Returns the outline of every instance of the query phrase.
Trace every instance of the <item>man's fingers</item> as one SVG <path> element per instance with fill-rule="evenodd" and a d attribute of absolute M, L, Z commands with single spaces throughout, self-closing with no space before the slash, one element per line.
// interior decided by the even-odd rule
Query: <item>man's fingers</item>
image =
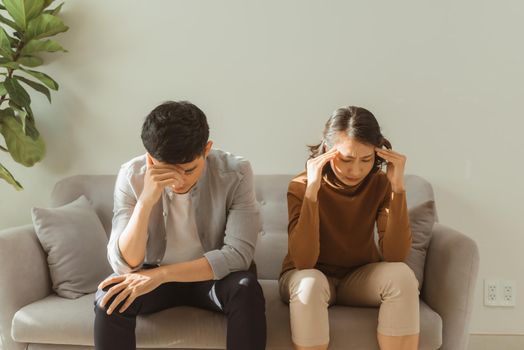
<path fill-rule="evenodd" d="M 122 283 L 120 283 L 110 288 L 104 296 L 101 301 L 100 304 L 102 307 L 106 305 L 106 304 L 111 297 L 126 288 L 126 284 Z"/>
<path fill-rule="evenodd" d="M 150 170 L 150 174 L 155 175 L 162 174 L 175 173 L 181 175 L 182 173 L 180 170 L 172 167 L 168 167 L 158 168 L 156 166 Z"/>
<path fill-rule="evenodd" d="M 184 184 L 184 182 L 177 179 L 170 178 L 162 181 L 159 181 L 158 184 L 162 187 L 166 187 L 174 185 L 178 185 L 179 186 Z"/>
<path fill-rule="evenodd" d="M 117 306 L 131 293 L 131 290 L 127 289 L 126 289 L 119 293 L 118 295 L 108 307 L 107 312 L 108 315 L 112 313 Z"/>
<path fill-rule="evenodd" d="M 163 181 L 172 178 L 179 180 L 179 181 L 183 179 L 182 178 L 179 173 L 173 172 L 167 172 L 169 173 L 155 174 L 154 173 L 153 179 L 156 181 Z"/>
<path fill-rule="evenodd" d="M 98 289 L 102 289 L 106 287 L 107 285 L 115 283 L 118 283 L 124 280 L 125 280 L 125 276 L 120 275 L 118 276 L 113 276 L 108 278 L 103 281 L 98 285 Z"/>
<path fill-rule="evenodd" d="M 136 296 L 132 293 L 131 293 L 124 304 L 120 307 L 119 312 L 120 313 L 124 312 L 134 301 L 136 298 Z"/>

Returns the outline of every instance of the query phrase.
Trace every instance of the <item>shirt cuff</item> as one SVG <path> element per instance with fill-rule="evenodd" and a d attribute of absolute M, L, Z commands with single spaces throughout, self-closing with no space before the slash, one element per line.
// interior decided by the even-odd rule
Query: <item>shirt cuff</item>
<path fill-rule="evenodd" d="M 214 250 L 207 252 L 203 255 L 208 261 L 212 269 L 214 276 L 214 280 L 219 280 L 227 276 L 230 272 L 223 254 L 220 250 Z"/>

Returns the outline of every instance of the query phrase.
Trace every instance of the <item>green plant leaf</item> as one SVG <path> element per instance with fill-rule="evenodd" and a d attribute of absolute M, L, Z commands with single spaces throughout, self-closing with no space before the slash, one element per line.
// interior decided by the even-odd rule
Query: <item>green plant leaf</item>
<path fill-rule="evenodd" d="M 13 110 L 18 112 L 18 116 L 23 116 L 23 119 L 21 120 L 25 134 L 29 136 L 36 141 L 40 135 L 39 131 L 37 130 L 33 114 L 29 105 L 24 108 L 17 105 L 12 101 L 10 99 L 9 105 Z M 22 109 L 24 112 L 23 114 L 19 114 Z"/>
<path fill-rule="evenodd" d="M 43 59 L 39 58 L 41 57 L 33 56 L 20 56 L 16 62 L 20 64 L 29 67 L 33 67 L 31 68 L 37 67 L 43 64 Z"/>
<path fill-rule="evenodd" d="M 0 178 L 4 179 L 7 183 L 11 184 L 17 191 L 19 191 L 24 190 L 22 186 L 6 168 L 0 163 Z"/>
<path fill-rule="evenodd" d="M 24 82 L 26 84 L 35 90 L 45 95 L 48 99 L 51 104 L 51 95 L 49 89 L 43 85 L 39 83 L 30 80 L 24 77 L 15 75 L 14 77 L 20 81 Z M 0 96 L 1 94 L 1 89 L 0 91 Z"/>
<path fill-rule="evenodd" d="M 1 82 L 0 85 L 0 96 L 2 96 L 6 94 L 7 92 L 7 91 L 4 86 L 3 82 Z"/>
<path fill-rule="evenodd" d="M 30 104 L 31 102 L 29 94 L 25 90 L 16 79 L 12 78 L 7 78 L 4 82 L 4 86 L 8 93 L 11 100 L 18 105 L 24 107 Z"/>
<path fill-rule="evenodd" d="M 20 68 L 18 63 L 14 62 L 11 61 L 11 60 L 1 57 L 0 58 L 0 67 L 2 67 L 14 69 L 18 69 Z"/>
<path fill-rule="evenodd" d="M 13 52 L 11 48 L 11 43 L 7 34 L 3 28 L 0 28 L 0 55 L 10 60 L 14 59 L 13 58 Z"/>
<path fill-rule="evenodd" d="M 21 55 L 27 55 L 32 54 L 38 52 L 55 52 L 60 51 L 67 52 L 59 43 L 53 40 L 34 40 L 34 39 L 25 44 L 21 51 Z"/>
<path fill-rule="evenodd" d="M 36 71 L 27 69 L 25 69 L 21 67 L 22 70 L 27 73 L 31 75 L 39 80 L 45 85 L 49 88 L 56 91 L 59 87 L 58 83 L 52 79 L 52 78 L 45 74 L 41 72 Z"/>
<path fill-rule="evenodd" d="M 44 6 L 44 0 L 3 0 L 5 6 L 8 12 L 14 20 L 18 26 L 22 29 L 26 29 L 30 21 L 42 13 Z"/>
<path fill-rule="evenodd" d="M 64 4 L 65 3 L 61 3 L 60 5 L 53 9 L 48 10 L 44 11 L 44 13 L 48 13 L 56 16 L 57 15 L 59 14 Z"/>
<path fill-rule="evenodd" d="M 22 129 L 27 136 L 26 127 L 26 122 L 27 112 L 19 107 L 14 103 L 11 101 L 9 101 L 9 104 L 15 113 L 15 118 L 16 116 L 17 120 L 20 120 L 22 124 Z"/>
<path fill-rule="evenodd" d="M 0 10 L 6 10 L 5 6 L 1 5 L 0 6 Z"/>
<path fill-rule="evenodd" d="M 11 115 L 5 115 L 0 126 L 0 132 L 4 137 L 8 149 L 13 159 L 17 162 L 26 166 L 32 166 L 37 162 L 43 159 L 45 155 L 45 144 L 42 138 L 40 137 L 34 140 L 29 136 L 24 133 L 22 124 L 17 119 L 11 111 Z"/>
<path fill-rule="evenodd" d="M 44 0 L 44 9 L 50 6 L 54 1 L 55 0 Z"/>
<path fill-rule="evenodd" d="M 25 36 L 25 40 L 35 39 L 39 39 L 56 35 L 56 34 L 67 31 L 70 28 L 65 25 L 61 19 L 53 15 L 44 13 L 33 19 L 29 22 Z"/>
<path fill-rule="evenodd" d="M 20 30 L 21 28 L 14 22 L 9 19 L 4 17 L 5 16 L 0 15 L 0 22 L 3 23 L 16 30 Z"/>

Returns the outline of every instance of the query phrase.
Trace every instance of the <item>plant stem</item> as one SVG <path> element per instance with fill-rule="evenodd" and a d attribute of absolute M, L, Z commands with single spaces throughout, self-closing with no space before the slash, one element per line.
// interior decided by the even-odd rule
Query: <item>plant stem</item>
<path fill-rule="evenodd" d="M 17 62 L 16 61 L 19 57 L 22 49 L 24 45 L 23 40 L 20 39 L 16 47 L 13 57 L 13 62 Z M 12 78 L 15 69 L 9 68 L 7 68 L 7 75 L 6 79 L 8 78 Z M 5 94 L 0 97 L 0 106 L 1 106 L 3 102 L 10 100 L 6 98 L 7 94 Z"/>

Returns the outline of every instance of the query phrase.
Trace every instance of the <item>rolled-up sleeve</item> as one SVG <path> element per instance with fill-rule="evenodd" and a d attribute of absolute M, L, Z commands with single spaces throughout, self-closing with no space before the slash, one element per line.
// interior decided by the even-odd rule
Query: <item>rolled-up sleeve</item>
<path fill-rule="evenodd" d="M 204 254 L 211 266 L 215 280 L 222 279 L 231 272 L 248 270 L 253 259 L 258 234 L 261 229 L 260 211 L 256 198 L 254 186 L 253 173 L 250 163 L 246 160 L 242 160 L 239 164 L 241 178 L 234 194 L 232 204 L 228 211 L 225 231 L 224 244 L 222 248 L 210 251 Z"/>
<path fill-rule="evenodd" d="M 114 194 L 114 203 L 112 225 L 111 233 L 107 248 L 107 254 L 108 260 L 114 272 L 122 274 L 138 271 L 142 264 L 139 265 L 133 268 L 125 261 L 121 253 L 118 242 L 120 236 L 125 229 L 131 217 L 137 201 L 128 178 L 128 171 L 125 167 L 121 167 L 116 180 Z"/>

